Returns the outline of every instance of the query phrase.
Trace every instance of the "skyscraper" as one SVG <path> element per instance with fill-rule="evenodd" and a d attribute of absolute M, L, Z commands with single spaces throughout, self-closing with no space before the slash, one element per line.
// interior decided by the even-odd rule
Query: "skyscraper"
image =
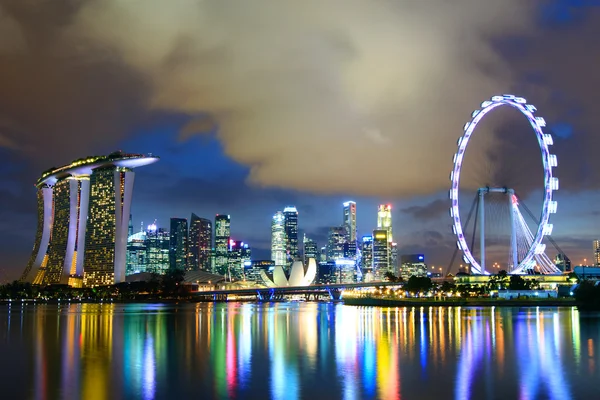
<path fill-rule="evenodd" d="M 129 216 L 128 233 L 128 237 L 132 236 L 134 234 L 133 229 L 132 215 L 130 212 Z"/>
<path fill-rule="evenodd" d="M 188 248 L 189 253 L 188 262 L 188 268 L 191 270 L 201 270 L 209 272 L 212 271 L 211 259 L 212 255 L 211 251 L 212 247 L 212 222 L 207 219 L 198 217 L 196 214 L 192 213 L 190 221 Z"/>
<path fill-rule="evenodd" d="M 148 226 L 146 233 L 146 272 L 163 275 L 170 269 L 170 261 L 169 257 L 170 249 L 170 234 L 160 227 L 159 229 L 155 223 Z"/>
<path fill-rule="evenodd" d="M 284 218 L 286 241 L 287 264 L 291 265 L 292 262 L 298 258 L 298 212 L 296 208 L 292 206 L 289 206 L 283 209 Z"/>
<path fill-rule="evenodd" d="M 304 258 L 304 264 L 308 266 L 308 260 L 313 257 L 317 263 L 320 261 L 320 256 L 318 247 L 316 242 L 304 235 L 303 239 L 304 251 L 303 250 Z"/>
<path fill-rule="evenodd" d="M 356 242 L 356 203 L 353 201 L 350 201 L 343 203 L 343 225 L 346 230 L 347 242 Z"/>
<path fill-rule="evenodd" d="M 38 229 L 32 255 L 21 278 L 22 281 L 32 281 L 39 284 L 64 283 L 77 286 L 82 282 L 89 286 L 107 285 L 124 281 L 129 218 L 134 175 L 133 168 L 149 164 L 157 161 L 158 157 L 115 152 L 105 156 L 96 156 L 77 160 L 68 165 L 46 171 L 37 182 L 38 192 Z"/>
<path fill-rule="evenodd" d="M 285 219 L 284 215 L 281 211 L 277 211 L 272 218 L 271 231 L 271 258 L 275 265 L 285 267 L 286 265 L 286 240 Z"/>
<path fill-rule="evenodd" d="M 595 266 L 600 266 L 600 240 L 594 240 L 593 243 L 594 254 L 594 258 Z"/>
<path fill-rule="evenodd" d="M 225 275 L 228 269 L 228 253 L 230 237 L 230 215 L 216 215 L 215 220 L 215 273 Z"/>
<path fill-rule="evenodd" d="M 248 244 L 241 241 L 229 240 L 229 251 L 228 260 L 227 277 L 235 279 L 244 279 L 244 265 L 251 262 L 251 249 Z"/>
<path fill-rule="evenodd" d="M 343 227 L 331 227 L 328 234 L 327 253 L 327 261 L 334 261 L 338 259 L 344 258 L 345 254 L 346 234 L 346 229 Z"/>
<path fill-rule="evenodd" d="M 387 230 L 387 239 L 390 244 L 393 240 L 392 233 L 392 222 L 391 205 L 379 205 L 378 211 L 377 224 L 377 230 Z"/>
<path fill-rule="evenodd" d="M 177 269 L 185 271 L 188 269 L 187 264 L 187 253 L 188 255 L 187 242 L 188 233 L 187 220 L 184 218 L 170 218 L 170 247 L 169 251 L 170 269 Z"/>
<path fill-rule="evenodd" d="M 400 276 L 406 281 L 412 276 L 422 277 L 427 276 L 427 266 L 425 263 L 425 258 L 423 254 L 413 254 L 409 255 L 402 255 L 401 260 Z"/>
<path fill-rule="evenodd" d="M 361 261 L 361 265 L 363 276 L 367 274 L 372 272 L 373 254 L 373 236 L 362 236 Z"/>
<path fill-rule="evenodd" d="M 142 273 L 146 272 L 147 264 L 147 240 L 145 231 L 141 231 L 128 236 L 127 247 L 126 276 L 138 273 Z"/>
<path fill-rule="evenodd" d="M 384 277 L 386 272 L 390 271 L 389 267 L 390 257 L 390 248 L 388 240 L 388 231 L 384 229 L 373 230 L 373 239 L 372 252 L 373 256 L 372 267 L 372 272 L 376 280 L 382 280 Z"/>

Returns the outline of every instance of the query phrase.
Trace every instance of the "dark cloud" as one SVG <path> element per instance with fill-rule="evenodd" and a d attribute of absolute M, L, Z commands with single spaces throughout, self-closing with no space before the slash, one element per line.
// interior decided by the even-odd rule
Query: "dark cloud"
<path fill-rule="evenodd" d="M 437 199 L 425 205 L 418 205 L 405 208 L 400 211 L 416 219 L 428 221 L 438 219 L 444 214 L 447 214 L 449 211 L 450 204 L 449 200 Z"/>

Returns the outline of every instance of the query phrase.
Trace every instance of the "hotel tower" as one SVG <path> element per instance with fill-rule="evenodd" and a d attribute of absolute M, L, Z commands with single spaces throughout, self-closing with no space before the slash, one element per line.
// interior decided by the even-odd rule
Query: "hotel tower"
<path fill-rule="evenodd" d="M 92 286 L 108 285 L 125 281 L 125 271 L 127 236 L 134 177 L 134 168 L 158 161 L 158 157 L 150 155 L 126 154 L 119 151 L 106 156 L 95 156 L 77 160 L 68 165 L 46 171 L 37 182 L 37 199 L 38 225 L 32 254 L 20 280 L 40 284 L 68 284 L 72 286 Z"/>

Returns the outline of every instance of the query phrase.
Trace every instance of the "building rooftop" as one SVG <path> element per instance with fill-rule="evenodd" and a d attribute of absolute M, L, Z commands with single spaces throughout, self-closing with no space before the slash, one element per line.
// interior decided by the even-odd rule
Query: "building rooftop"
<path fill-rule="evenodd" d="M 87 175 L 91 174 L 92 170 L 97 168 L 109 166 L 113 165 L 125 168 L 134 168 L 150 164 L 159 160 L 159 157 L 149 154 L 135 154 L 125 153 L 121 151 L 117 151 L 105 156 L 91 156 L 75 160 L 69 164 L 59 167 L 53 167 L 43 172 L 41 176 L 37 181 L 36 186 L 44 184 L 52 185 L 59 179 L 70 176 Z"/>

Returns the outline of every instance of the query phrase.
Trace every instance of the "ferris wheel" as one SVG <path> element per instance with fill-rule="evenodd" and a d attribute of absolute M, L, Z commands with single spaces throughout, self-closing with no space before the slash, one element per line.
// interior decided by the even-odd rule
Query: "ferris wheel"
<path fill-rule="evenodd" d="M 451 201 L 450 215 L 453 220 L 453 231 L 457 238 L 458 249 L 462 251 L 464 262 L 470 265 L 470 271 L 474 274 L 490 274 L 486 269 L 485 206 L 485 197 L 491 193 L 502 193 L 506 195 L 510 218 L 510 243 L 508 269 L 511 274 L 524 274 L 533 271 L 548 274 L 561 272 L 545 253 L 544 237 L 551 235 L 554 226 L 549 223 L 550 215 L 557 212 L 557 203 L 553 198 L 553 192 L 559 189 L 559 181 L 553 174 L 553 168 L 557 166 L 557 157 L 549 152 L 549 146 L 553 145 L 553 137 L 542 130 L 547 125 L 542 117 L 533 116 L 537 109 L 523 98 L 512 95 L 499 95 L 481 103 L 481 108 L 472 112 L 471 121 L 466 123 L 463 129 L 464 133 L 458 140 L 458 150 L 453 159 L 454 166 L 450 178 L 452 184 L 449 194 Z M 532 231 L 520 211 L 521 201 L 513 188 L 503 187 L 480 187 L 477 191 L 476 201 L 473 205 L 471 213 L 477 204 L 479 224 L 479 261 L 474 257 L 473 248 L 475 241 L 475 230 L 473 234 L 473 240 L 470 247 L 465 236 L 465 226 L 459 211 L 459 187 L 464 156 L 472 135 L 480 121 L 491 111 L 502 106 L 508 106 L 517 109 L 527 118 L 537 138 L 542 157 L 543 171 L 543 200 L 540 217 L 535 220 L 536 227 Z"/>

